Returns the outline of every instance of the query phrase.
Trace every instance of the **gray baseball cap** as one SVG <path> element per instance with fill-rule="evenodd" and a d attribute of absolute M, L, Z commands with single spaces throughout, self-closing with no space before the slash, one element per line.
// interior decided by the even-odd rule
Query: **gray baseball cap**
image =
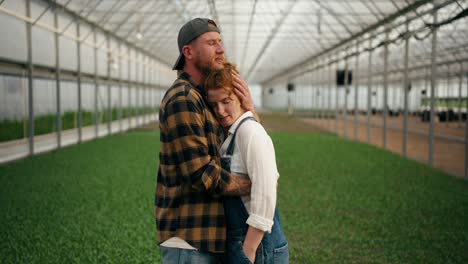
<path fill-rule="evenodd" d="M 181 27 L 178 36 L 178 40 L 179 56 L 176 62 L 173 67 L 173 70 L 181 70 L 184 65 L 184 56 L 182 52 L 182 48 L 204 33 L 209 32 L 216 32 L 221 33 L 214 21 L 210 19 L 204 18 L 196 18 L 189 21 Z"/>

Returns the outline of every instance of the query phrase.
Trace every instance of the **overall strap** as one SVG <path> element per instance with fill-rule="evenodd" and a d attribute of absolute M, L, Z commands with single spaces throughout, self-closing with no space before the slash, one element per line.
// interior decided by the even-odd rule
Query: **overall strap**
<path fill-rule="evenodd" d="M 235 138 L 237 131 L 244 122 L 248 120 L 252 120 L 257 121 L 254 117 L 249 116 L 240 121 L 240 122 L 236 128 L 233 134 L 232 135 L 232 139 L 227 149 L 226 154 L 226 155 L 231 156 L 233 154 L 234 150 L 235 142 Z"/>

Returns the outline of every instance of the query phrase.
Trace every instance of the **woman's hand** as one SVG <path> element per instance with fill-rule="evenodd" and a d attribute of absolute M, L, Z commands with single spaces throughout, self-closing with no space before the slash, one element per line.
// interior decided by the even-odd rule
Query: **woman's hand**
<path fill-rule="evenodd" d="M 252 263 L 256 262 L 255 261 L 256 253 L 256 249 L 248 245 L 247 246 L 245 242 L 243 245 L 243 251 L 246 256 L 250 261 Z"/>
<path fill-rule="evenodd" d="M 247 231 L 245 239 L 242 246 L 243 250 L 244 253 L 251 262 L 254 263 L 256 255 L 256 252 L 263 238 L 264 234 L 264 232 L 250 225 Z"/>

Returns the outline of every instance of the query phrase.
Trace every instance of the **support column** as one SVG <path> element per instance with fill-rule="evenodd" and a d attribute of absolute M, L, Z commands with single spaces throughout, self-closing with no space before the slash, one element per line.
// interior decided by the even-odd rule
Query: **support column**
<path fill-rule="evenodd" d="M 109 34 L 106 34 L 106 45 L 107 51 L 106 49 L 107 59 L 107 79 L 106 77 L 107 83 L 106 87 L 107 89 L 107 107 L 106 111 L 107 115 L 107 126 L 108 134 L 111 134 L 112 113 L 111 98 L 111 66 L 110 62 L 111 60 L 110 43 Z"/>
<path fill-rule="evenodd" d="M 146 75 L 147 66 L 146 62 L 146 58 L 143 54 L 142 56 L 142 69 L 143 73 L 142 80 L 143 86 L 142 91 L 144 96 L 143 97 L 142 107 L 143 111 L 143 124 L 146 124 L 147 122 L 146 104 L 147 94 Z"/>
<path fill-rule="evenodd" d="M 468 180 L 468 117 L 465 122 L 465 179 Z M 467 113 L 468 115 L 468 93 L 465 99 Z M 467 88 L 468 86 L 468 74 L 465 73 L 465 74 L 467 78 Z M 461 71 L 463 74 L 463 65 Z M 462 73 L 462 77 L 463 79 L 463 75 Z"/>
<path fill-rule="evenodd" d="M 447 78 L 446 87 L 445 91 L 446 91 L 445 95 L 445 99 L 444 99 L 446 107 L 445 112 L 445 124 L 447 128 L 449 125 L 449 113 L 448 111 L 450 107 L 449 108 L 450 99 L 449 101 L 450 95 L 450 83 L 451 85 L 450 76 L 450 64 L 448 64 L 447 67 L 447 72 L 446 76 Z"/>
<path fill-rule="evenodd" d="M 405 37 L 405 42 L 404 65 L 404 83 L 403 87 L 404 103 L 404 111 L 402 139 L 403 140 L 402 145 L 402 153 L 405 158 L 407 155 L 407 137 L 408 109 L 408 102 L 409 84 L 410 86 L 409 79 L 409 75 L 408 71 L 409 65 L 409 40 L 410 36 L 408 35 L 409 29 L 409 21 L 406 21 L 406 30 L 407 34 Z"/>
<path fill-rule="evenodd" d="M 34 100 L 33 91 L 34 93 L 33 84 L 33 74 L 32 51 L 32 35 L 31 33 L 32 29 L 32 25 L 30 22 L 26 22 L 27 46 L 27 64 L 28 86 L 28 132 L 29 152 L 29 156 L 32 156 L 34 153 Z M 26 0 L 26 13 L 27 17 L 31 17 L 31 0 Z"/>
<path fill-rule="evenodd" d="M 79 21 L 78 19 L 76 23 L 77 37 L 77 87 L 78 97 L 77 95 L 78 105 L 78 110 L 77 108 L 78 114 L 77 124 L 78 130 L 78 143 L 82 143 L 82 115 L 83 117 L 82 110 L 82 90 L 81 69 L 81 51 L 80 30 L 80 26 Z"/>
<path fill-rule="evenodd" d="M 459 83 L 458 98 L 458 127 L 461 127 L 462 123 L 462 115 L 461 111 L 462 99 L 462 90 L 464 74 L 463 62 L 461 62 L 460 65 Z M 467 107 L 468 109 L 468 104 Z M 468 97 L 468 94 L 467 95 Z"/>
<path fill-rule="evenodd" d="M 384 56 L 384 87 L 383 98 L 383 138 L 382 136 L 383 144 L 383 149 L 386 149 L 387 141 L 387 127 L 388 105 L 388 48 L 389 34 L 389 30 L 387 27 L 385 34 Z"/>
<path fill-rule="evenodd" d="M 369 48 L 368 69 L 368 75 L 367 104 L 367 141 L 370 145 L 371 139 L 371 116 L 372 106 L 371 102 L 372 96 L 372 38 L 370 38 L 369 41 Z"/>
<path fill-rule="evenodd" d="M 320 95 L 322 100 L 321 101 L 321 118 L 324 119 L 327 117 L 326 107 L 326 103 L 327 99 L 325 95 L 326 94 L 325 92 L 327 89 L 327 78 L 326 74 L 327 70 L 327 62 L 326 58 L 324 58 L 322 64 L 322 72 L 321 77 L 322 75 L 321 87 L 321 91 Z"/>
<path fill-rule="evenodd" d="M 60 78 L 61 80 L 60 58 L 60 54 L 59 33 L 57 32 L 54 33 L 55 49 L 55 70 L 56 92 L 56 103 L 57 111 L 56 122 L 57 144 L 58 148 L 61 148 L 62 121 L 61 114 L 62 116 L 61 109 L 61 99 L 60 101 L 61 93 L 61 85 Z M 58 8 L 54 8 L 54 27 L 58 29 L 59 28 L 58 17 Z"/>
<path fill-rule="evenodd" d="M 358 79 L 359 59 L 359 43 L 360 42 L 356 41 L 356 57 L 354 73 L 354 84 L 355 89 L 354 100 L 354 141 L 357 141 L 357 137 L 358 117 Z"/>
<path fill-rule="evenodd" d="M 130 48 L 131 47 L 127 46 L 127 61 L 128 65 L 127 69 L 128 83 L 128 118 L 129 128 L 131 128 L 132 124 L 133 112 L 132 108 L 131 93 L 131 63 Z"/>
<path fill-rule="evenodd" d="M 327 118 L 328 128 L 330 131 L 332 130 L 331 125 L 331 109 L 332 111 L 331 103 L 331 99 L 332 81 L 334 80 L 333 76 L 334 77 L 332 68 L 332 64 L 331 62 L 332 58 L 333 57 L 329 56 L 328 61 L 329 61 L 328 68 L 329 73 L 328 76 L 328 85 L 327 94 L 328 98 L 327 111 Z"/>
<path fill-rule="evenodd" d="M 97 41 L 97 34 L 96 29 L 97 28 L 93 27 L 93 31 L 94 49 L 94 82 L 95 86 L 94 95 L 94 113 L 95 137 L 97 138 L 99 134 L 98 133 L 99 122 L 98 95 L 99 86 L 98 81 L 98 62 Z"/>
<path fill-rule="evenodd" d="M 338 128 L 338 122 L 339 122 L 338 118 L 339 110 L 338 112 L 339 103 L 338 105 L 339 94 L 338 85 L 336 81 L 335 84 L 335 132 L 338 136 L 339 135 Z M 336 65 L 336 72 L 338 72 L 339 68 L 339 54 L 337 54 Z"/>
<path fill-rule="evenodd" d="M 343 128 L 344 126 L 343 131 L 344 135 L 342 136 L 345 138 L 347 138 L 347 119 L 348 99 L 349 80 L 348 75 L 349 77 L 348 68 L 348 47 L 346 47 L 345 54 L 345 65 L 344 84 L 344 105 Z"/>
<path fill-rule="evenodd" d="M 141 112 L 140 99 L 140 89 L 141 91 L 140 83 L 138 79 L 140 70 L 140 66 L 138 53 L 136 53 L 135 56 L 135 62 L 136 74 L 136 78 L 135 83 L 136 81 L 136 88 L 135 86 L 136 92 L 136 126 L 137 128 L 140 124 L 140 116 Z"/>
<path fill-rule="evenodd" d="M 431 30 L 432 32 L 432 40 L 431 63 L 431 79 L 430 83 L 431 87 L 430 114 L 429 140 L 429 159 L 428 161 L 429 165 L 433 166 L 434 160 L 434 140 L 435 118 L 435 108 L 436 102 L 437 80 L 437 34 L 438 28 L 433 26 Z M 437 11 L 435 8 L 433 15 L 433 24 L 437 24 Z"/>
<path fill-rule="evenodd" d="M 123 113 L 122 96 L 123 87 L 122 64 L 121 48 L 121 44 L 119 41 L 118 48 L 118 65 L 119 93 L 118 103 L 119 105 L 118 112 L 119 128 L 119 132 L 122 132 L 123 127 L 122 126 Z"/>

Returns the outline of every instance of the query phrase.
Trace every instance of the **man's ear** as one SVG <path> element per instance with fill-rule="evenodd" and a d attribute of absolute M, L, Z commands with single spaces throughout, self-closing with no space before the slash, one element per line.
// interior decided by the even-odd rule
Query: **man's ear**
<path fill-rule="evenodd" d="M 193 57 L 193 51 L 191 46 L 190 45 L 186 45 L 182 48 L 182 52 L 187 59 L 192 59 Z"/>

